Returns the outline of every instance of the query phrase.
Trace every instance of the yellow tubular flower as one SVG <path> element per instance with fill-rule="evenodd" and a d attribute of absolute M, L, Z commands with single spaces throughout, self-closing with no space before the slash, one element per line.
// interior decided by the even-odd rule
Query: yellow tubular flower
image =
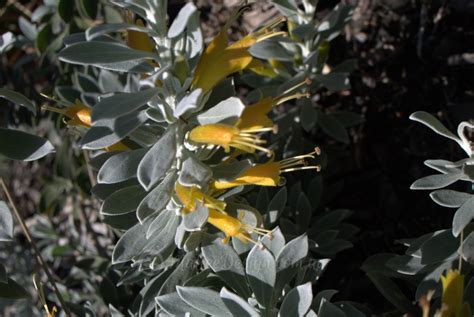
<path fill-rule="evenodd" d="M 190 186 L 192 187 L 183 186 L 178 181 L 175 185 L 175 192 L 177 196 L 183 205 L 183 209 L 182 210 L 183 214 L 187 214 L 196 210 L 197 206 L 197 202 L 204 204 L 207 208 L 213 208 L 222 212 L 224 212 L 226 206 L 225 202 L 218 200 L 206 194 L 199 190 L 198 186 Z"/>
<path fill-rule="evenodd" d="M 445 306 L 442 310 L 441 317 L 465 317 L 470 316 L 470 308 L 468 304 L 463 305 L 464 285 L 464 276 L 460 274 L 459 270 L 449 270 L 446 276 L 442 275 L 441 279 L 443 290 L 442 298 L 442 302 Z"/>
<path fill-rule="evenodd" d="M 75 104 L 67 108 L 58 108 L 47 105 L 43 105 L 42 109 L 58 113 L 66 116 L 71 119 L 65 122 L 69 125 L 76 126 L 80 126 L 88 128 L 91 127 L 91 109 L 86 106 L 78 99 L 76 99 Z M 49 98 L 51 97 L 46 97 Z"/>
<path fill-rule="evenodd" d="M 258 150 L 265 152 L 270 156 L 272 155 L 272 151 L 261 146 L 267 142 L 261 139 L 255 134 L 261 132 L 274 131 L 274 128 L 243 129 L 240 129 L 236 127 L 224 124 L 208 124 L 206 125 L 198 126 L 190 131 L 189 138 L 190 140 L 197 143 L 204 144 L 214 145 L 223 147 L 226 152 L 229 152 L 231 147 L 250 153 L 253 153 Z"/>
<path fill-rule="evenodd" d="M 150 52 L 154 51 L 155 47 L 155 45 L 148 35 L 147 33 L 133 30 L 127 30 L 127 38 L 126 36 L 127 46 L 128 46 L 133 49 Z M 143 21 L 139 19 L 134 23 L 138 26 L 139 26 L 143 27 L 144 25 Z"/>
<path fill-rule="evenodd" d="M 316 148 L 313 152 L 303 155 L 297 156 L 279 161 L 275 161 L 271 160 L 268 162 L 254 166 L 248 169 L 235 179 L 233 181 L 227 182 L 213 181 L 212 187 L 219 190 L 226 189 L 238 186 L 252 185 L 267 186 L 277 186 L 282 183 L 280 175 L 283 173 L 300 170 L 315 169 L 319 172 L 321 167 L 318 165 L 307 165 L 306 159 L 310 158 L 314 159 L 315 155 L 320 155 L 320 149 Z"/>
<path fill-rule="evenodd" d="M 59 108 L 47 105 L 43 105 L 41 109 L 50 111 L 61 114 L 69 118 L 69 120 L 65 120 L 65 124 L 72 126 L 77 126 L 85 128 L 90 128 L 92 123 L 91 120 L 91 109 L 86 106 L 78 99 L 76 99 L 75 104 L 66 108 Z M 130 149 L 126 145 L 121 142 L 118 142 L 104 149 L 107 151 L 125 151 Z M 50 96 L 42 95 L 45 97 L 54 100 Z"/>
<path fill-rule="evenodd" d="M 274 97 L 267 97 L 251 105 L 245 107 L 238 122 L 236 126 L 240 129 L 254 129 L 269 128 L 274 126 L 273 122 L 268 116 L 268 114 L 274 106 L 279 105 L 285 102 L 293 99 L 297 99 L 303 97 L 309 97 L 309 93 L 296 93 L 289 95 L 285 95 L 295 89 L 296 89 L 305 84 L 310 85 L 310 80 L 306 80 L 298 84 L 285 91 L 281 96 L 273 98 Z"/>
<path fill-rule="evenodd" d="M 271 67 L 265 64 L 261 61 L 257 59 L 253 58 L 251 62 L 247 67 L 247 69 L 259 75 L 266 77 L 273 78 L 277 76 L 277 72 Z"/>
<path fill-rule="evenodd" d="M 230 25 L 242 11 L 241 9 L 223 28 L 218 34 L 210 43 L 201 57 L 196 68 L 194 78 L 192 84 L 195 88 L 201 88 L 205 92 L 211 90 L 215 85 L 228 76 L 234 73 L 244 70 L 251 63 L 253 59 L 252 55 L 248 52 L 249 48 L 256 43 L 275 36 L 287 34 L 285 32 L 275 31 L 271 30 L 286 19 L 279 18 L 260 30 L 249 34 L 241 39 L 229 45 L 228 40 L 227 31 Z"/>
<path fill-rule="evenodd" d="M 256 233 L 259 235 L 265 236 L 266 235 L 271 237 L 271 231 L 266 229 L 253 227 L 242 222 L 238 219 L 213 209 L 209 209 L 208 223 L 209 223 L 221 231 L 225 234 L 224 243 L 228 243 L 231 237 L 234 237 L 246 244 L 249 242 L 256 243 L 250 236 L 251 233 Z"/>

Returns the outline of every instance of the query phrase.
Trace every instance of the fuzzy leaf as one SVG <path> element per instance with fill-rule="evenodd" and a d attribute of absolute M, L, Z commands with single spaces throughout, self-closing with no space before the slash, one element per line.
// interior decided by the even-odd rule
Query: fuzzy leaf
<path fill-rule="evenodd" d="M 455 237 L 459 237 L 458 236 L 465 227 L 471 222 L 474 217 L 474 197 L 466 201 L 456 212 L 453 219 L 453 226 L 452 230 Z"/>
<path fill-rule="evenodd" d="M 468 200 L 473 196 L 467 193 L 455 191 L 456 190 L 437 190 L 430 193 L 430 197 L 438 204 L 445 207 L 452 208 L 457 208 L 464 204 Z"/>
<path fill-rule="evenodd" d="M 157 57 L 154 53 L 132 49 L 124 45 L 117 43 L 93 41 L 89 42 L 82 42 L 73 44 L 63 49 L 58 55 L 60 60 L 74 64 L 85 65 L 96 65 L 117 63 L 137 60 L 146 59 L 152 59 Z"/>
<path fill-rule="evenodd" d="M 207 314 L 217 316 L 232 316 L 232 313 L 228 309 L 224 302 L 221 298 L 218 293 L 212 290 L 202 287 L 187 287 L 177 286 L 177 291 L 181 299 L 191 306 Z"/>
<path fill-rule="evenodd" d="M 150 192 L 148 194 L 141 202 L 137 209 L 137 215 L 138 219 L 142 222 L 149 216 L 158 212 L 165 208 L 171 197 L 173 191 L 176 178 L 176 174 L 172 172 L 165 177 L 163 181 Z"/>
<path fill-rule="evenodd" d="M 246 265 L 246 271 L 249 284 L 253 291 L 258 302 L 264 307 L 268 308 L 272 298 L 273 290 L 276 278 L 276 265 L 275 260 L 271 252 L 266 249 L 262 249 L 259 245 L 255 245 L 250 252 L 247 258 Z"/>
<path fill-rule="evenodd" d="M 92 108 L 92 121 L 95 122 L 104 119 L 113 119 L 130 113 L 135 111 L 145 104 L 158 93 L 158 89 L 154 88 L 150 88 L 138 92 L 130 93 L 120 93 L 107 98 L 104 98 Z"/>
<path fill-rule="evenodd" d="M 410 189 L 417 190 L 426 190 L 437 189 L 445 187 L 457 181 L 462 178 L 462 173 L 458 172 L 455 173 L 430 175 L 417 180 L 411 185 Z"/>
<path fill-rule="evenodd" d="M 256 317 L 260 316 L 244 299 L 229 291 L 225 287 L 221 289 L 220 295 L 224 303 L 233 315 L 233 316 L 252 317 Z"/>
<path fill-rule="evenodd" d="M 154 185 L 163 178 L 168 171 L 175 160 L 176 150 L 176 127 L 169 127 L 159 140 L 147 153 L 143 158 L 138 167 L 137 175 L 140 183 L 147 191 Z"/>
<path fill-rule="evenodd" d="M 32 101 L 31 101 L 23 95 L 17 92 L 4 88 L 0 88 L 0 97 L 2 97 L 8 100 L 13 103 L 17 104 L 24 107 L 30 111 L 35 115 L 36 115 L 36 108 Z"/>
<path fill-rule="evenodd" d="M 103 184 L 109 184 L 118 183 L 136 177 L 138 166 L 143 157 L 148 149 L 140 149 L 136 150 L 130 151 L 125 151 L 117 154 L 109 158 L 103 165 L 100 169 L 97 177 L 98 183 Z"/>
<path fill-rule="evenodd" d="M 280 309 L 280 316 L 304 316 L 310 308 L 313 298 L 311 281 L 307 283 L 299 286 L 291 290 L 285 297 Z"/>
<path fill-rule="evenodd" d="M 202 247 L 202 253 L 206 261 L 213 271 L 240 295 L 244 297 L 249 297 L 251 294 L 247 284 L 244 268 L 239 256 L 229 244 L 223 244 L 220 239 L 216 239 L 212 243 Z"/>
<path fill-rule="evenodd" d="M 54 147 L 49 141 L 43 138 L 23 132 L 23 131 L 0 128 L 0 154 L 14 160 L 31 161 L 39 159 L 53 152 L 54 152 Z M 12 139 L 16 142 L 11 142 Z"/>

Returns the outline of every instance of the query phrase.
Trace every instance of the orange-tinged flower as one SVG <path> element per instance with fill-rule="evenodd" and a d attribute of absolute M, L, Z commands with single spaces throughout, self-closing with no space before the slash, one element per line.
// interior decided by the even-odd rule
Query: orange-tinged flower
<path fill-rule="evenodd" d="M 75 104 L 66 108 L 59 108 L 46 105 L 42 107 L 43 109 L 65 115 L 70 119 L 65 122 L 69 125 L 86 127 L 87 128 L 91 127 L 91 109 L 83 104 L 79 99 L 76 99 Z M 46 97 L 49 98 L 51 97 Z"/>
<path fill-rule="evenodd" d="M 321 154 L 319 148 L 316 148 L 313 152 L 303 155 L 297 156 L 279 161 L 274 161 L 273 159 L 268 162 L 254 166 L 248 169 L 235 179 L 228 182 L 215 181 L 212 183 L 212 187 L 219 190 L 226 189 L 238 186 L 252 185 L 267 186 L 277 186 L 282 183 L 281 178 L 282 173 L 300 170 L 315 169 L 319 171 L 321 167 L 318 165 L 307 165 L 306 159 L 310 158 L 314 160 L 315 154 L 317 155 Z"/>
<path fill-rule="evenodd" d="M 155 50 L 155 45 L 148 35 L 147 33 L 139 31 L 133 30 L 127 30 L 127 36 L 126 38 L 127 44 L 130 48 L 143 51 L 152 52 Z M 138 26 L 139 26 L 143 27 L 144 25 L 143 21 L 139 19 L 134 23 Z"/>
<path fill-rule="evenodd" d="M 208 124 L 199 126 L 191 130 L 189 137 L 190 140 L 197 143 L 204 144 L 214 145 L 223 147 L 226 152 L 229 152 L 231 147 L 250 153 L 254 153 L 257 149 L 264 152 L 271 156 L 272 151 L 261 146 L 267 142 L 259 138 L 259 136 L 255 133 L 270 131 L 274 128 L 244 129 L 240 129 L 234 126 L 223 124 Z"/>
<path fill-rule="evenodd" d="M 271 231 L 266 229 L 253 227 L 247 224 L 243 223 L 239 219 L 213 209 L 209 209 L 208 223 L 209 223 L 221 231 L 225 234 L 224 243 L 228 243 L 231 237 L 234 237 L 246 244 L 249 242 L 256 243 L 250 236 L 251 233 L 256 233 L 263 236 L 266 235 L 271 237 Z"/>
<path fill-rule="evenodd" d="M 449 270 L 446 276 L 442 275 L 441 279 L 443 290 L 442 298 L 443 308 L 441 314 L 442 317 L 465 317 L 470 316 L 470 306 L 466 303 L 463 304 L 464 288 L 464 276 L 460 274 L 459 270 Z"/>
<path fill-rule="evenodd" d="M 214 198 L 210 195 L 204 193 L 196 186 L 183 186 L 178 181 L 175 185 L 175 192 L 177 196 L 183 205 L 183 209 L 182 210 L 185 215 L 196 210 L 198 202 L 203 204 L 207 207 L 216 209 L 224 212 L 226 206 L 225 202 L 218 200 Z"/>
<path fill-rule="evenodd" d="M 69 120 L 65 120 L 65 123 L 70 126 L 77 126 L 85 128 L 90 128 L 92 124 L 91 119 L 91 109 L 86 106 L 78 99 L 76 99 L 75 104 L 66 108 L 59 108 L 47 105 L 43 105 L 42 109 L 50 111 L 61 114 L 69 118 Z M 129 147 L 120 141 L 110 146 L 105 148 L 106 151 L 122 151 L 129 150 Z M 42 95 L 45 97 L 54 100 L 50 96 Z"/>
<path fill-rule="evenodd" d="M 258 31 L 249 34 L 237 41 L 229 45 L 228 40 L 227 31 L 230 25 L 242 11 L 240 9 L 221 30 L 218 34 L 209 44 L 199 61 L 195 71 L 194 78 L 192 83 L 195 88 L 201 88 L 205 92 L 211 90 L 215 85 L 228 76 L 234 73 L 244 70 L 251 63 L 253 59 L 252 55 L 248 52 L 249 48 L 256 43 L 275 36 L 287 33 L 271 30 L 286 19 L 280 18 Z"/>

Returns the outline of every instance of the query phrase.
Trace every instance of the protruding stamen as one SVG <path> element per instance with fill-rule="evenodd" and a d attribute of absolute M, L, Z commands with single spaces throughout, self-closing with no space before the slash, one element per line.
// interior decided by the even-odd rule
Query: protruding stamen
<path fill-rule="evenodd" d="M 306 79 L 299 83 L 291 87 L 290 87 L 283 92 L 282 95 L 286 95 L 286 94 L 291 92 L 305 85 L 309 86 L 311 83 L 311 79 L 307 78 Z"/>
<path fill-rule="evenodd" d="M 311 96 L 310 93 L 296 93 L 291 95 L 278 97 L 277 100 L 276 105 L 279 105 L 287 101 L 295 99 L 304 98 L 302 97 L 308 98 Z"/>
<path fill-rule="evenodd" d="M 41 110 L 46 111 L 54 112 L 59 114 L 66 115 L 66 109 L 59 108 L 55 107 L 45 104 L 41 106 Z"/>

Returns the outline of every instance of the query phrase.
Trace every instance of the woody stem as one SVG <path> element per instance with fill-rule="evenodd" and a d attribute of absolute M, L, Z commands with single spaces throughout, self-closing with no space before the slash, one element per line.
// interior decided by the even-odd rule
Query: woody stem
<path fill-rule="evenodd" d="M 58 288 L 48 265 L 45 261 L 37 246 L 32 238 L 31 234 L 23 219 L 17 209 L 15 204 L 5 183 L 3 179 L 4 178 L 0 178 L 0 184 L 12 208 L 13 212 L 23 231 L 27 240 L 30 244 L 33 249 L 36 256 L 36 259 L 44 271 L 62 307 L 67 316 L 72 316 Z"/>

